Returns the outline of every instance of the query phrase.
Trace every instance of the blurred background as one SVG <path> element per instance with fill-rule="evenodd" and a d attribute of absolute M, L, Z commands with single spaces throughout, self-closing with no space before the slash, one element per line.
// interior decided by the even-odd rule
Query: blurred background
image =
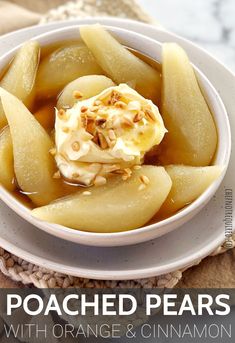
<path fill-rule="evenodd" d="M 141 5 L 157 20 L 167 29 L 172 31 L 195 42 L 204 47 L 228 66 L 235 71 L 235 0 L 138 0 Z"/>
<path fill-rule="evenodd" d="M 235 0 L 135 0 L 146 13 L 168 30 L 172 31 L 191 40 L 204 47 L 229 67 L 235 71 Z M 11 25 L 10 30 L 16 29 L 20 27 L 34 24 L 40 21 L 43 15 L 50 10 L 62 5 L 64 8 L 52 12 L 56 19 L 59 19 L 59 13 L 63 13 L 64 17 L 69 7 L 74 15 L 82 9 L 86 12 L 86 7 L 94 7 L 94 16 L 101 5 L 110 14 L 120 12 L 118 15 L 123 16 L 121 12 L 125 7 L 134 12 L 136 6 L 132 4 L 132 0 L 79 0 L 69 1 L 70 5 L 67 5 L 68 0 L 0 0 L 0 13 L 5 15 L 1 15 L 0 33 L 9 32 L 8 26 Z M 19 5 L 19 11 L 16 9 L 14 5 Z M 13 15 L 17 16 L 16 20 Z"/>

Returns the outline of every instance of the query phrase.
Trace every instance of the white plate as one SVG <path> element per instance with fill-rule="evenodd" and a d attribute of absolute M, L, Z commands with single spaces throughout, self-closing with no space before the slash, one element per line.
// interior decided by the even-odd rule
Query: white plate
<path fill-rule="evenodd" d="M 233 152 L 229 168 L 222 185 L 210 203 L 191 221 L 177 230 L 153 241 L 133 246 L 110 248 L 98 248 L 78 245 L 55 238 L 36 228 L 21 219 L 1 202 L 0 207 L 0 218 L 1 230 L 0 245 L 9 251 L 35 264 L 64 273 L 88 278 L 105 279 L 127 279 L 142 278 L 166 273 L 189 266 L 208 255 L 224 241 L 225 234 L 224 229 L 224 188 L 235 188 L 234 176 L 235 172 L 235 156 Z M 98 19 L 89 19 L 56 23 L 26 29 L 6 35 L 0 39 L 0 54 L 22 42 L 38 34 L 57 28 L 74 24 L 81 24 L 99 21 L 106 25 L 114 25 L 138 32 L 162 42 L 167 41 L 175 41 L 181 44 L 187 51 L 193 63 L 201 69 L 213 84 L 222 97 L 230 118 L 231 129 L 235 134 L 235 119 L 233 112 L 235 105 L 235 78 L 233 74 L 207 53 L 192 43 L 170 33 L 148 25 L 120 19 L 102 18 Z"/>

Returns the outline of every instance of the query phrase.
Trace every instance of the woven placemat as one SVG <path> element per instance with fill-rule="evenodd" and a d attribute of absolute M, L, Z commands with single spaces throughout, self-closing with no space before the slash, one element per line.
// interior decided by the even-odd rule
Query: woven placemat
<path fill-rule="evenodd" d="M 66 275 L 37 266 L 9 253 L 0 247 L 0 270 L 7 276 L 13 280 L 28 285 L 32 285 L 39 288 L 52 288 L 57 287 L 61 288 L 76 287 L 99 288 L 113 288 L 117 287 L 126 288 L 139 287 L 150 288 L 161 287 L 174 288 L 182 277 L 183 270 L 177 271 L 161 276 L 138 280 L 124 281 L 101 281 L 74 277 L 69 275 Z M 51 10 L 41 19 L 41 24 L 49 22 L 69 19 L 73 19 L 90 16 L 111 16 L 134 19 L 148 23 L 157 24 L 155 20 L 145 13 L 135 0 L 120 0 L 116 1 L 108 0 L 78 0 L 74 2 L 69 2 L 59 8 Z M 220 254 L 226 251 L 226 247 L 221 246 L 212 255 Z M 235 245 L 235 235 L 233 241 L 233 248 Z M 201 263 L 198 260 L 196 264 Z"/>

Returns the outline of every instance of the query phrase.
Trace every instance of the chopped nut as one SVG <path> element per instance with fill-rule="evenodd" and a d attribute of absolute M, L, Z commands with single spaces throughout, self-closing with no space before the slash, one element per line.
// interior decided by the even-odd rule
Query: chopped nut
<path fill-rule="evenodd" d="M 122 101 L 118 101 L 114 104 L 116 108 L 117 107 L 122 109 L 125 109 L 127 107 L 126 103 L 125 103 Z"/>
<path fill-rule="evenodd" d="M 106 140 L 104 135 L 100 132 L 98 134 L 98 138 L 99 144 L 102 149 L 106 149 L 108 148 L 108 144 Z"/>
<path fill-rule="evenodd" d="M 66 111 L 64 109 L 60 109 L 57 113 L 58 113 L 58 117 L 62 120 L 66 120 L 67 118 Z"/>
<path fill-rule="evenodd" d="M 85 113 L 88 109 L 86 106 L 82 106 L 80 110 L 82 112 L 80 113 Z"/>
<path fill-rule="evenodd" d="M 65 127 L 61 130 L 65 133 L 69 133 L 70 129 L 67 127 Z"/>
<path fill-rule="evenodd" d="M 115 141 L 111 141 L 109 137 L 107 135 L 105 138 L 109 148 L 110 148 L 114 147 L 115 143 Z"/>
<path fill-rule="evenodd" d="M 124 171 L 124 175 L 122 177 L 123 180 L 125 181 L 129 178 L 131 177 L 132 173 L 131 169 L 129 168 L 125 168 Z"/>
<path fill-rule="evenodd" d="M 139 191 L 141 191 L 145 189 L 146 187 L 146 185 L 142 183 L 138 188 Z"/>
<path fill-rule="evenodd" d="M 60 171 L 58 169 L 58 171 L 54 173 L 53 178 L 56 179 L 60 179 L 61 177 Z"/>
<path fill-rule="evenodd" d="M 90 112 L 97 112 L 99 110 L 99 106 L 94 106 L 93 107 L 92 106 L 90 110 L 92 111 Z"/>
<path fill-rule="evenodd" d="M 100 106 L 102 103 L 102 101 L 100 100 L 95 100 L 94 102 L 94 106 Z"/>
<path fill-rule="evenodd" d="M 73 97 L 76 99 L 80 99 L 84 96 L 83 95 L 80 91 L 74 91 L 73 93 Z"/>
<path fill-rule="evenodd" d="M 80 150 L 80 143 L 78 141 L 74 141 L 72 144 L 72 149 L 77 152 Z"/>
<path fill-rule="evenodd" d="M 99 109 L 96 114 L 97 115 L 102 117 L 103 118 L 107 119 L 108 117 L 108 113 L 103 110 L 105 109 Z"/>
<path fill-rule="evenodd" d="M 93 136 L 92 140 L 95 144 L 99 145 L 99 140 L 98 133 L 97 133 Z"/>
<path fill-rule="evenodd" d="M 93 194 L 89 191 L 85 191 L 84 190 L 83 195 L 90 195 Z"/>
<path fill-rule="evenodd" d="M 120 169 L 118 169 L 112 172 L 114 174 L 124 174 L 125 173 L 124 170 Z"/>
<path fill-rule="evenodd" d="M 118 92 L 115 90 L 113 90 L 111 94 L 111 98 L 108 102 L 109 105 L 113 105 L 119 101 L 121 99 L 122 95 Z"/>
<path fill-rule="evenodd" d="M 87 118 L 86 127 L 86 131 L 93 135 L 94 137 L 95 133 L 95 122 L 93 118 Z"/>
<path fill-rule="evenodd" d="M 105 178 L 102 176 L 96 176 L 95 180 L 94 181 L 94 185 L 96 186 L 100 186 L 106 184 L 107 181 L 106 178 Z"/>
<path fill-rule="evenodd" d="M 72 176 L 73 179 L 76 179 L 80 177 L 81 176 L 77 173 L 73 173 Z"/>
<path fill-rule="evenodd" d="M 124 171 L 128 176 L 131 176 L 132 174 L 132 172 L 130 168 L 125 168 Z"/>
<path fill-rule="evenodd" d="M 153 121 L 156 122 L 156 119 L 154 114 L 151 110 L 147 109 L 145 111 L 145 115 Z"/>
<path fill-rule="evenodd" d="M 132 128 L 134 125 L 133 121 L 132 121 L 127 117 L 125 116 L 122 121 L 122 125 L 123 127 Z"/>
<path fill-rule="evenodd" d="M 145 175 L 141 175 L 140 178 L 141 182 L 146 185 L 148 185 L 150 182 L 149 178 Z"/>
<path fill-rule="evenodd" d="M 86 114 L 82 113 L 81 114 L 81 118 L 82 126 L 85 128 L 87 124 L 87 119 Z M 78 124 L 80 127 L 80 123 L 78 118 Z"/>
<path fill-rule="evenodd" d="M 115 130 L 110 129 L 108 132 L 108 135 L 111 141 L 112 139 L 112 141 L 115 140 L 116 140 L 116 135 L 114 131 Z"/>
<path fill-rule="evenodd" d="M 141 110 L 141 112 L 139 112 L 135 115 L 134 120 L 133 118 L 134 123 L 138 122 L 142 120 L 144 116 L 144 114 Z"/>
<path fill-rule="evenodd" d="M 106 123 L 106 119 L 104 118 L 100 118 L 96 119 L 96 122 L 95 122 L 97 126 L 101 126 Z"/>
<path fill-rule="evenodd" d="M 136 165 L 132 168 L 135 170 L 140 170 L 142 167 L 140 165 Z"/>
<path fill-rule="evenodd" d="M 87 112 L 86 113 L 86 114 L 88 118 L 89 119 L 93 119 L 94 120 L 96 116 L 94 112 L 92 112 L 92 110 L 88 108 Z"/>

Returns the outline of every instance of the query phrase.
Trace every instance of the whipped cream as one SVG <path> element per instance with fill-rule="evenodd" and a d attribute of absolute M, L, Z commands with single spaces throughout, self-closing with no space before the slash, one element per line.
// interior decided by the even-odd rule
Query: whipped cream
<path fill-rule="evenodd" d="M 161 116 L 156 105 L 143 97 L 134 90 L 125 84 L 120 84 L 119 86 L 111 87 L 103 91 L 96 96 L 82 101 L 78 101 L 72 108 L 66 110 L 56 110 L 55 136 L 56 148 L 56 153 L 55 157 L 60 173 L 69 181 L 87 186 L 105 183 L 108 176 L 113 173 L 124 173 L 123 177 L 130 177 L 132 166 L 142 164 L 143 158 L 146 152 L 161 142 L 167 130 L 166 130 Z"/>

